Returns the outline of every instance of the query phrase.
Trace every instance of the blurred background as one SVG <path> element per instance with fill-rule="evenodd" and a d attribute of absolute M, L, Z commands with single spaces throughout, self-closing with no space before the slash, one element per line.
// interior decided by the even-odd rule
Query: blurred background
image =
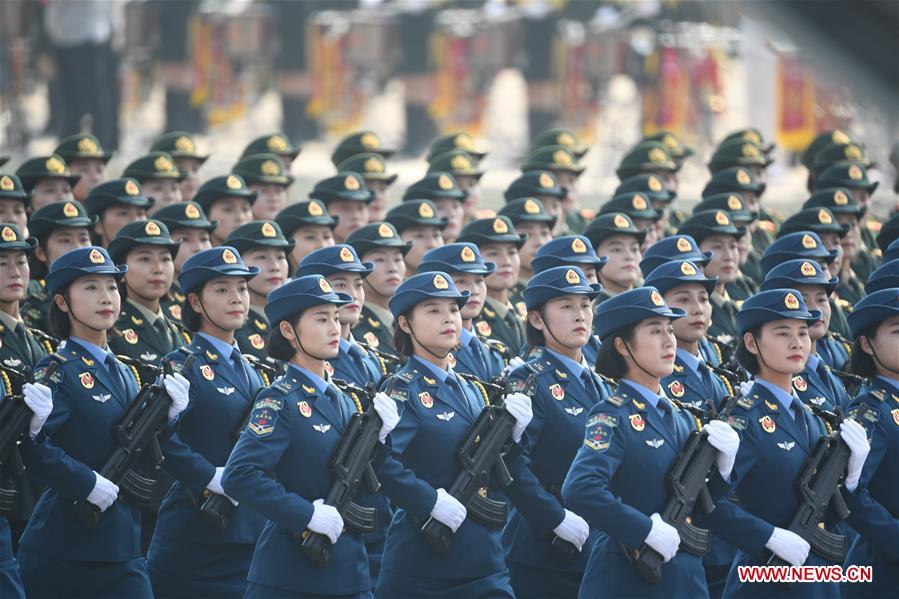
<path fill-rule="evenodd" d="M 483 163 L 483 206 L 500 206 L 502 189 L 515 177 L 531 136 L 556 124 L 572 128 L 591 149 L 582 163 L 588 168 L 579 183 L 582 204 L 592 208 L 608 198 L 618 181 L 613 172 L 623 152 L 647 134 L 664 128 L 698 151 L 681 170 L 681 198 L 689 205 L 709 175 L 705 165 L 717 141 L 730 131 L 751 125 L 777 144 L 765 204 L 794 209 L 808 196 L 798 156 L 818 131 L 839 127 L 865 143 L 867 155 L 881 166 L 873 175 L 885 181 L 871 208 L 882 216 L 895 209 L 893 154 L 899 122 L 899 1 L 856 0 L 720 2 L 575 0 L 367 0 L 0 0 L 0 154 L 13 155 L 13 167 L 27 156 L 51 152 L 59 138 L 82 131 L 93 132 L 105 148 L 117 150 L 108 172 L 116 174 L 165 130 L 194 132 L 202 150 L 213 154 L 204 167 L 206 177 L 228 172 L 250 138 L 280 130 L 304 149 L 293 165 L 292 200 L 301 199 L 317 180 L 334 173 L 329 157 L 340 137 L 363 127 L 377 132 L 386 145 L 400 150 L 391 163 L 402 187 L 424 175 L 427 144 L 440 133 L 466 131 L 491 151 Z"/>

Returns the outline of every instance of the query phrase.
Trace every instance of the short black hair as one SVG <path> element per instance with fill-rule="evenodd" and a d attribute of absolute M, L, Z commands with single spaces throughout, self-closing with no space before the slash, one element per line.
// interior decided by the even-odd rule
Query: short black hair
<path fill-rule="evenodd" d="M 532 325 L 528 318 L 525 321 L 525 330 L 526 342 L 528 346 L 532 347 L 545 345 L 545 334 Z"/>
<path fill-rule="evenodd" d="M 875 323 L 867 329 L 863 331 L 857 336 L 852 348 L 850 360 L 850 368 L 853 373 L 859 376 L 867 378 L 876 376 L 878 373 L 875 361 L 871 355 L 863 351 L 860 341 L 861 336 L 869 340 L 869 341 L 876 336 L 880 323 Z"/>
<path fill-rule="evenodd" d="M 48 316 L 48 323 L 49 333 L 59 339 L 67 339 L 71 333 L 71 324 L 68 313 L 62 311 L 57 305 L 54 297 L 50 301 Z M 67 295 L 64 292 L 63 295 L 68 303 Z"/>
<path fill-rule="evenodd" d="M 290 361 L 296 354 L 297 349 L 293 347 L 288 339 L 280 332 L 280 321 L 272 324 L 267 346 L 269 356 L 276 360 Z M 302 315 L 302 311 L 291 318 L 293 319 L 286 319 L 291 325 L 295 329 Z"/>
<path fill-rule="evenodd" d="M 753 375 L 757 375 L 760 371 L 760 363 L 757 355 L 753 354 L 746 348 L 743 334 L 737 341 L 735 357 L 738 363 L 747 371 Z M 749 332 L 757 341 L 761 336 L 761 325 L 747 332 Z"/>
<path fill-rule="evenodd" d="M 399 316 L 395 319 L 393 327 L 394 327 L 393 336 L 394 346 L 401 357 L 408 359 L 414 354 L 414 347 L 411 336 L 400 328 L 399 323 Z M 409 319 L 409 314 L 403 314 L 406 318 Z"/>
<path fill-rule="evenodd" d="M 627 374 L 628 366 L 623 356 L 619 353 L 615 347 L 614 340 L 620 337 L 624 341 L 628 343 L 632 342 L 635 330 L 639 322 L 625 326 L 609 334 L 602 340 L 602 344 L 598 352 L 595 367 L 596 372 L 608 378 L 617 380 L 623 377 Z"/>
<path fill-rule="evenodd" d="M 202 325 L 202 317 L 201 313 L 194 310 L 188 298 L 189 294 L 186 294 L 182 306 L 182 323 L 187 330 L 193 333 L 199 331 Z M 195 293 L 199 297 L 202 292 L 203 286 L 198 289 L 192 289 L 189 293 Z"/>

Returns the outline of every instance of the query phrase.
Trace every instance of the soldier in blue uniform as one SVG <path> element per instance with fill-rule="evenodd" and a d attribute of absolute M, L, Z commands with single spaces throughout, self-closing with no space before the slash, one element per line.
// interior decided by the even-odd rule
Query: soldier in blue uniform
<path fill-rule="evenodd" d="M 899 584 L 899 494 L 896 489 L 899 466 L 899 351 L 899 288 L 889 288 L 871 293 L 858 303 L 849 319 L 856 342 L 852 360 L 853 372 L 866 378 L 866 382 L 858 396 L 852 400 L 848 413 L 852 415 L 863 406 L 874 410 L 875 416 L 862 421 L 872 448 L 862 471 L 858 489 L 854 493 L 844 488 L 843 496 L 851 512 L 848 522 L 859 534 L 851 546 L 845 564 L 872 565 L 875 579 L 869 584 L 845 584 L 842 589 L 843 597 L 875 597 L 892 595 Z"/>
<path fill-rule="evenodd" d="M 190 381 L 190 401 L 181 416 L 178 431 L 163 444 L 166 470 L 175 480 L 162 502 L 147 560 L 154 592 L 157 597 L 241 597 L 245 591 L 247 573 L 256 543 L 266 520 L 248 507 L 236 505 L 230 513 L 225 530 L 218 530 L 202 517 L 199 509 L 206 497 L 213 493 L 224 495 L 221 479 L 225 464 L 235 442 L 235 431 L 240 430 L 257 393 L 266 383 L 243 357 L 235 341 L 235 333 L 247 318 L 250 303 L 247 282 L 259 273 L 258 268 L 245 265 L 236 249 L 224 246 L 202 251 L 187 260 L 179 277 L 181 287 L 188 296 L 184 321 L 194 338 L 192 343 L 167 355 L 178 364 L 194 355 L 193 365 L 182 374 Z"/>
<path fill-rule="evenodd" d="M 658 515 L 668 500 L 667 474 L 691 431 L 699 429 L 699 423 L 690 413 L 668 400 L 661 381 L 673 372 L 677 347 L 671 321 L 685 316 L 683 310 L 668 307 L 658 289 L 648 286 L 624 292 L 602 303 L 597 310 L 598 332 L 603 343 L 597 363 L 598 372 L 619 380 L 616 393 L 589 411 L 582 443 L 563 484 L 562 497 L 567 508 L 582 515 L 589 524 L 600 532 L 593 546 L 579 594 L 581 598 L 610 597 L 703 597 L 708 595 L 701 557 L 679 550 L 680 539 L 677 530 Z M 725 492 L 738 445 L 737 435 L 723 422 L 712 422 L 707 427 L 709 441 L 718 451 L 709 484 L 713 497 Z M 658 552 L 664 560 L 659 583 L 653 586 L 640 577 L 631 559 L 644 544 Z"/>
<path fill-rule="evenodd" d="M 583 518 L 573 511 L 566 509 L 561 497 L 562 484 L 579 446 L 582 432 L 591 409 L 611 394 L 586 358 L 583 350 L 592 336 L 593 300 L 602 288 L 599 284 L 590 280 L 578 266 L 572 264 L 541 269 L 530 281 L 524 293 L 528 314 L 526 329 L 529 346 L 541 348 L 540 356 L 517 368 L 509 375 L 511 380 L 526 381 L 532 374 L 536 377 L 532 400 L 534 416 L 527 428 L 528 445 L 524 456 L 513 473 L 514 483 L 506 490 L 515 507 L 503 534 L 503 543 L 516 597 L 576 597 L 595 536 Z M 572 544 L 576 550 L 574 559 L 564 560 L 554 553 L 553 542 Z M 566 247 L 573 240 L 588 243 L 584 237 L 567 237 Z"/>
<path fill-rule="evenodd" d="M 737 351 L 740 364 L 755 377 L 752 387 L 736 405 L 728 423 L 740 433 L 741 441 L 733 471 L 732 488 L 739 502 L 726 499 L 717 501 L 715 510 L 700 523 L 739 548 L 724 590 L 723 597 L 839 597 L 839 585 L 835 583 L 813 583 L 789 586 L 777 583 L 741 582 L 737 571 L 740 566 L 764 565 L 771 553 L 793 566 L 833 565 L 810 551 L 809 543 L 787 528 L 800 506 L 794 483 L 819 437 L 829 434 L 826 424 L 792 393 L 792 378 L 804 368 L 811 344 L 807 328 L 822 318 L 819 310 L 809 311 L 800 293 L 793 289 L 775 289 L 761 292 L 746 301 L 739 312 L 740 344 Z M 841 435 L 852 450 L 845 486 L 855 492 L 868 449 L 860 423 L 847 420 L 841 424 Z"/>
<path fill-rule="evenodd" d="M 872 272 L 866 284 L 866 293 L 871 293 L 888 288 L 899 287 L 899 259 L 894 259 L 886 262 Z M 899 249 L 899 244 L 895 244 L 898 251 Z"/>
<path fill-rule="evenodd" d="M 138 392 L 140 384 L 135 373 L 119 362 L 107 347 L 107 332 L 114 326 L 121 305 L 117 284 L 127 267 L 115 265 L 103 248 L 91 246 L 70 251 L 54 261 L 47 278 L 47 289 L 52 299 L 49 320 L 54 335 L 65 339 L 65 347 L 38 363 L 39 374 L 55 361 L 60 367 L 44 381 L 52 391 L 54 407 L 42 432 L 33 438 L 26 438 L 21 447 L 25 463 L 46 486 L 22 537 L 19 557 L 21 573 L 29 596 L 153 597 L 144 559 L 140 553 L 140 518 L 138 506 L 118 499 L 119 487 L 98 473 L 118 444 L 112 430 Z M 187 404 L 190 384 L 181 374 L 163 376 L 162 383 L 172 400 L 168 413 L 170 427 Z M 90 503 L 102 512 L 96 527 L 87 527 L 75 512 L 73 501 Z"/>
<path fill-rule="evenodd" d="M 816 262 L 809 260 L 790 260 L 775 267 L 769 271 L 762 286 L 763 291 L 781 288 L 795 289 L 801 293 L 808 308 L 821 311 L 821 319 L 809 325 L 808 332 L 811 343 L 811 349 L 804 370 L 792 377 L 792 386 L 799 399 L 815 408 L 821 408 L 834 413 L 839 408 L 844 414 L 849 402 L 849 396 L 844 385 L 818 353 L 817 349 L 827 332 L 830 319 L 830 306 L 829 299 L 839 280 L 833 277 Z"/>
<path fill-rule="evenodd" d="M 483 381 L 489 381 L 502 374 L 508 363 L 510 353 L 500 342 L 488 339 L 479 331 L 486 330 L 484 323 L 474 324 L 474 320 L 480 315 L 486 299 L 486 279 L 495 269 L 495 264 L 484 261 L 477 246 L 472 243 L 453 243 L 432 250 L 427 253 L 418 269 L 419 273 L 436 271 L 450 273 L 459 291 L 469 291 L 468 300 L 460 309 L 462 321 L 459 346 L 449 355 L 449 365 L 457 372 L 472 375 Z"/>
<path fill-rule="evenodd" d="M 448 356 L 458 343 L 461 327 L 461 307 L 467 303 L 468 292 L 459 292 L 449 274 L 435 271 L 415 275 L 401 284 L 389 304 L 396 321 L 397 348 L 408 360 L 403 368 L 387 382 L 385 387 L 402 408 L 401 420 L 392 436 L 392 455 L 381 470 L 381 482 L 386 493 L 398 508 L 388 531 L 377 595 L 381 597 L 513 597 L 500 539 L 501 531 L 468 518 L 466 508 L 446 490 L 459 473 L 454 451 L 484 407 L 487 397 L 483 387 L 457 375 L 449 365 Z M 512 435 L 515 444 L 505 457 L 513 467 L 520 455 L 522 436 L 531 417 L 530 398 L 520 393 L 505 395 L 505 407 L 515 418 Z M 437 554 L 422 537 L 421 526 L 430 517 L 450 528 L 454 533 L 448 552 L 444 555 Z M 489 493 L 489 481 L 485 481 L 484 493 Z"/>
<path fill-rule="evenodd" d="M 258 395 L 247 425 L 225 466 L 222 482 L 224 493 L 268 519 L 253 554 L 245 597 L 312 597 L 333 596 L 370 597 L 372 592 L 367 555 L 361 534 L 343 531 L 343 521 L 337 509 L 322 502 L 333 481 L 327 464 L 354 410 L 362 409 L 334 386 L 325 368 L 325 361 L 338 355 L 340 335 L 338 308 L 352 300 L 346 295 L 334 292 L 327 280 L 318 274 L 299 277 L 270 293 L 265 312 L 273 326 L 270 352 L 273 358 L 289 361 L 286 374 Z M 374 464 L 376 471 L 388 454 L 387 436 L 399 419 L 395 404 L 385 394 L 375 394 L 374 405 L 383 422 L 379 436 L 381 443 Z M 300 549 L 305 530 L 326 535 L 331 542 L 330 559 L 324 567 L 316 566 Z"/>

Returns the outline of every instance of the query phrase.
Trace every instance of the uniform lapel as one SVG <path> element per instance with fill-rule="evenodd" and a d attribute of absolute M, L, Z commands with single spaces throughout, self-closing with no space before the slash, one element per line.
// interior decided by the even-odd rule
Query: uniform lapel
<path fill-rule="evenodd" d="M 244 380 L 235 373 L 233 367 L 229 362 L 228 358 L 221 355 L 208 341 L 197 335 L 195 339 L 195 345 L 205 358 L 213 370 L 216 376 L 221 376 L 225 381 L 238 390 L 245 396 L 249 396 L 249 391 Z"/>
<path fill-rule="evenodd" d="M 565 390 L 566 396 L 570 395 L 573 400 L 585 408 L 589 411 L 595 405 L 598 400 L 590 400 L 591 393 L 584 385 L 583 381 L 578 377 L 573 376 L 558 359 L 550 353 L 545 352 L 546 360 L 545 369 L 554 369 L 554 373 L 557 381 L 561 383 Z M 599 387 L 598 382 L 594 381 L 597 385 Z"/>
<path fill-rule="evenodd" d="M 82 370 L 78 373 L 79 383 L 91 397 L 101 396 L 105 393 L 112 395 L 121 406 L 126 406 L 130 403 L 129 390 L 121 385 L 125 384 L 124 378 L 121 384 L 115 382 L 106 366 L 98 363 L 89 352 L 76 342 L 71 342 L 67 344 L 80 358 Z"/>
<path fill-rule="evenodd" d="M 632 404 L 647 425 L 663 437 L 666 442 L 676 451 L 678 447 L 677 442 L 676 434 L 663 420 L 661 410 L 652 408 L 642 397 L 638 392 L 625 383 L 619 385 L 619 394 L 624 387 L 627 395 L 630 399 Z"/>
<path fill-rule="evenodd" d="M 800 444 L 807 453 L 809 450 L 809 443 L 808 436 L 802 433 L 792 415 L 781 405 L 777 399 L 768 389 L 761 385 L 755 387 L 760 389 L 760 396 L 764 403 L 766 415 L 775 421 L 777 426 L 783 429 L 786 433 Z"/>

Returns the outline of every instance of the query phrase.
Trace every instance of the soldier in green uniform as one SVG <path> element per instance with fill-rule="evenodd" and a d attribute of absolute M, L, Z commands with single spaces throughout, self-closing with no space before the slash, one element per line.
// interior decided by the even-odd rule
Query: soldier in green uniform
<path fill-rule="evenodd" d="M 317 182 L 312 191 L 308 194 L 310 198 L 319 200 L 324 203 L 329 214 L 338 221 L 333 231 L 336 243 L 344 243 L 350 234 L 369 223 L 369 205 L 375 197 L 368 188 L 361 174 L 353 172 L 340 172 L 335 175 Z"/>
<path fill-rule="evenodd" d="M 258 275 L 247 281 L 250 299 L 249 315 L 243 326 L 233 334 L 243 355 L 251 355 L 260 360 L 269 360 L 267 342 L 270 331 L 270 325 L 264 311 L 267 295 L 272 291 L 288 281 L 290 275 L 288 257 L 296 242 L 285 237 L 280 227 L 273 221 L 252 221 L 234 230 L 227 238 L 225 245 L 237 248 L 246 266 L 259 268 Z"/>
<path fill-rule="evenodd" d="M 256 194 L 255 200 L 251 202 L 252 212 L 252 218 L 259 220 L 273 220 L 278 212 L 285 208 L 289 202 L 289 188 L 295 180 L 283 167 L 283 163 L 278 155 L 270 153 L 262 153 L 242 157 L 232 168 L 232 174 L 240 176 L 250 191 Z M 207 210 L 211 218 L 216 218 L 211 211 Z"/>
<path fill-rule="evenodd" d="M 341 162 L 337 167 L 339 172 L 354 172 L 362 175 L 366 185 L 373 196 L 368 208 L 369 212 L 369 222 L 382 221 L 386 214 L 389 202 L 387 194 L 388 188 L 397 180 L 398 174 L 387 174 L 386 169 L 386 161 L 380 154 L 368 152 L 354 155 Z"/>
<path fill-rule="evenodd" d="M 646 136 L 640 141 L 653 141 L 660 142 L 665 145 L 669 152 L 678 169 L 682 168 L 683 164 L 687 159 L 696 153 L 693 149 L 684 145 L 678 137 L 672 132 L 665 130 L 661 130 Z"/>
<path fill-rule="evenodd" d="M 864 281 L 881 263 L 882 255 L 875 239 L 875 233 L 881 228 L 881 224 L 870 217 L 869 213 L 870 198 L 878 186 L 880 182 L 869 180 L 866 167 L 862 164 L 850 162 L 837 164 L 828 168 L 817 175 L 815 190 L 841 187 L 849 190 L 853 199 L 861 210 L 858 219 L 860 242 L 856 255 L 852 262 L 852 267 Z"/>
<path fill-rule="evenodd" d="M 157 210 L 167 205 L 182 201 L 180 183 L 187 177 L 178 170 L 171 155 L 166 152 L 153 151 L 134 160 L 124 169 L 122 177 L 135 179 L 141 186 L 146 196 L 155 201 L 148 211 L 148 215 L 152 215 L 153 211 Z"/>
<path fill-rule="evenodd" d="M 808 191 L 813 192 L 815 185 L 815 177 L 814 164 L 817 153 L 823 148 L 832 144 L 843 145 L 849 144 L 853 141 L 848 133 L 840 129 L 830 129 L 819 133 L 806 148 L 800 157 L 800 161 L 804 167 L 808 170 L 807 187 Z"/>
<path fill-rule="evenodd" d="M 41 156 L 28 159 L 18 167 L 15 173 L 21 182 L 25 192 L 29 194 L 31 211 L 35 211 L 50 203 L 69 201 L 74 199 L 72 188 L 79 182 L 80 176 L 72 174 L 64 159 L 54 154 L 49 156 Z"/>
<path fill-rule="evenodd" d="M 688 217 L 687 213 L 673 209 L 672 204 L 677 196 L 676 192 L 666 189 L 661 178 L 653 174 L 641 174 L 623 179 L 613 193 L 613 197 L 625 194 L 641 193 L 649 198 L 651 206 L 660 214 L 656 224 L 657 238 L 661 239 L 667 236 L 675 234 L 677 225 Z"/>
<path fill-rule="evenodd" d="M 644 141 L 637 144 L 625 153 L 616 171 L 620 181 L 642 174 L 652 174 L 661 179 L 665 188 L 669 191 L 676 193 L 678 186 L 677 173 L 679 169 L 666 145 L 657 141 Z"/>
<path fill-rule="evenodd" d="M 766 182 L 767 167 L 774 162 L 759 146 L 752 142 L 738 139 L 731 139 L 720 144 L 713 153 L 707 166 L 712 174 L 725 169 L 740 166 L 748 168 L 759 181 Z"/>
<path fill-rule="evenodd" d="M 192 135 L 183 131 L 171 131 L 163 134 L 156 139 L 151 146 L 150 151 L 160 151 L 169 153 L 173 159 L 177 168 L 184 177 L 181 181 L 180 186 L 182 200 L 191 200 L 195 195 L 201 183 L 200 169 L 209 158 L 208 154 L 199 154 L 196 143 Z"/>
<path fill-rule="evenodd" d="M 89 194 L 85 202 L 85 208 L 90 217 L 96 217 L 97 221 L 92 231 L 95 244 L 107 247 L 120 229 L 130 223 L 146 219 L 149 211 L 155 205 L 155 200 L 144 195 L 143 190 L 135 178 L 121 178 L 104 182 L 94 187 Z"/>
<path fill-rule="evenodd" d="M 594 304 L 598 305 L 611 297 L 639 286 L 641 278 L 640 263 L 642 259 L 641 247 L 643 246 L 647 232 L 643 229 L 638 229 L 628 215 L 620 212 L 613 212 L 600 215 L 590 223 L 584 233 L 600 258 L 607 257 L 607 262 L 599 272 L 599 281 L 603 287 Z"/>
<path fill-rule="evenodd" d="M 860 143 L 850 142 L 845 144 L 835 143 L 831 143 L 824 146 L 816 152 L 813 164 L 812 169 L 816 178 L 827 169 L 835 165 L 847 163 L 853 163 L 858 164 L 868 169 L 872 168 L 874 164 L 866 154 L 864 147 Z M 817 183 L 814 187 L 821 187 Z"/>
<path fill-rule="evenodd" d="M 404 278 L 405 268 L 404 256 L 411 250 L 411 244 L 403 242 L 396 230 L 391 224 L 384 222 L 368 224 L 347 237 L 347 244 L 353 247 L 362 262 L 370 262 L 374 264 L 374 271 L 364 279 L 365 300 L 358 324 L 351 330 L 354 338 L 361 341 L 382 354 L 396 354 L 393 337 L 394 320 L 387 304 Z"/>
<path fill-rule="evenodd" d="M 394 227 L 404 242 L 411 243 L 411 249 L 404 257 L 406 268 L 405 279 L 415 274 L 424 254 L 430 250 L 445 244 L 442 233 L 449 223 L 445 218 L 437 216 L 436 207 L 430 200 L 410 200 L 404 202 L 388 211 L 385 220 Z"/>
<path fill-rule="evenodd" d="M 476 159 L 465 151 L 458 149 L 438 155 L 429 160 L 428 173 L 441 172 L 448 172 L 452 174 L 460 188 L 468 194 L 463 202 L 465 224 L 479 218 L 480 201 L 481 197 L 480 181 L 485 171 L 479 167 Z"/>
<path fill-rule="evenodd" d="M 589 151 L 589 147 L 582 144 L 573 130 L 562 127 L 555 127 L 543 131 L 535 136 L 531 141 L 529 148 L 529 152 L 548 146 L 559 146 L 563 147 L 571 152 L 578 161 Z"/>
<path fill-rule="evenodd" d="M 553 218 L 555 223 L 552 230 L 553 237 L 569 234 L 564 212 L 563 203 L 567 195 L 567 190 L 561 186 L 553 173 L 546 170 L 536 170 L 524 173 L 510 184 L 504 193 L 505 202 L 509 202 L 522 198 L 535 198 L 541 202 L 547 214 Z"/>
<path fill-rule="evenodd" d="M 718 277 L 718 282 L 710 297 L 712 308 L 712 323 L 708 334 L 726 344 L 740 337 L 736 317 L 739 307 L 738 303 L 729 296 L 726 285 L 736 279 L 739 273 L 739 252 L 737 240 L 746 233 L 745 228 L 736 226 L 727 212 L 719 210 L 696 213 L 679 226 L 678 233 L 692 236 L 703 252 L 713 252 L 710 260 L 703 270 L 708 278 Z"/>
<path fill-rule="evenodd" d="M 426 176 L 409 186 L 402 197 L 402 201 L 425 199 L 432 201 L 436 208 L 438 216 L 446 219 L 448 224 L 443 231 L 443 238 L 446 243 L 452 243 L 456 241 L 465 223 L 465 211 L 464 204 L 467 194 L 458 184 L 454 176 L 448 172 L 429 172 Z"/>
<path fill-rule="evenodd" d="M 499 216 L 492 218 L 475 220 L 464 227 L 457 242 L 469 242 L 478 246 L 485 262 L 494 262 L 496 267 L 493 273 L 486 277 L 487 297 L 479 319 L 475 323 L 475 329 L 480 336 L 499 341 L 516 354 L 525 346 L 525 340 L 523 319 L 528 315 L 526 310 L 522 311 L 512 304 L 510 295 L 518 280 L 520 264 L 519 251 L 526 241 L 526 236 L 518 233 L 509 217 Z"/>
<path fill-rule="evenodd" d="M 899 239 L 899 212 L 896 212 L 883 224 L 876 238 L 877 247 L 884 255 L 886 252 L 888 247 L 897 239 Z"/>
<path fill-rule="evenodd" d="M 172 285 L 174 274 L 174 258 L 178 251 L 179 244 L 172 239 L 165 224 L 155 218 L 128 224 L 119 231 L 108 248 L 108 252 L 114 263 L 128 265 L 128 272 L 123 279 L 123 299 L 120 312 L 116 325 L 117 334 L 110 336 L 109 345 L 114 353 L 127 356 L 147 364 L 157 365 L 160 359 L 176 348 L 190 342 L 186 331 L 164 313 L 160 304 Z"/>
<path fill-rule="evenodd" d="M 293 144 L 284 133 L 279 132 L 258 137 L 252 140 L 244 149 L 241 155 L 241 158 L 259 154 L 272 154 L 276 155 L 280 158 L 284 172 L 288 173 L 290 172 L 294 161 L 301 151 L 301 146 Z"/>
<path fill-rule="evenodd" d="M 277 214 L 275 221 L 279 226 L 286 237 L 293 240 L 295 244 L 292 251 L 288 257 L 290 264 L 290 272 L 295 272 L 301 260 L 310 252 L 319 248 L 335 244 L 333 230 L 337 224 L 337 219 L 329 215 L 324 204 L 318 200 L 310 200 L 294 203 L 290 205 Z"/>
<path fill-rule="evenodd" d="M 29 327 L 46 328 L 50 301 L 49 295 L 45 290 L 44 279 L 52 262 L 70 250 L 91 245 L 90 233 L 97 222 L 97 218 L 89 216 L 83 206 L 76 201 L 54 203 L 47 205 L 33 213 L 29 222 L 29 233 L 38 240 L 38 244 L 31 256 L 31 279 L 28 285 L 28 296 L 19 309 L 23 319 Z"/>
<path fill-rule="evenodd" d="M 770 156 L 776 146 L 774 142 L 766 142 L 759 129 L 753 127 L 749 127 L 730 132 L 722 139 L 721 144 L 735 140 L 739 140 L 743 142 L 749 142 L 755 144 L 766 156 Z"/>
<path fill-rule="evenodd" d="M 345 137 L 339 142 L 331 156 L 331 160 L 335 167 L 350 157 L 356 154 L 367 153 L 375 153 L 381 155 L 384 159 L 388 159 L 395 154 L 395 150 L 385 148 L 381 139 L 374 131 L 368 130 L 362 130 L 351 134 Z"/>
<path fill-rule="evenodd" d="M 755 177 L 747 167 L 738 166 L 728 168 L 715 172 L 702 191 L 702 198 L 723 193 L 740 193 L 747 209 L 756 216 L 757 224 L 752 236 L 753 247 L 761 255 L 775 238 L 779 227 L 779 223 L 774 222 L 771 216 L 762 210 L 760 199 L 766 188 L 766 184 Z"/>
<path fill-rule="evenodd" d="M 223 245 L 226 238 L 233 230 L 242 225 L 253 220 L 253 214 L 252 207 L 257 198 L 257 193 L 251 190 L 241 175 L 237 174 L 230 174 L 211 178 L 202 184 L 192 200 L 200 206 L 211 221 L 216 222 L 217 226 L 211 230 L 211 242 L 213 246 Z"/>
<path fill-rule="evenodd" d="M 541 247 L 553 239 L 552 232 L 556 223 L 556 217 L 547 213 L 541 201 L 534 197 L 524 197 L 507 202 L 497 215 L 508 217 L 518 233 L 527 236 L 526 241 L 519 250 L 520 266 L 518 281 L 510 293 L 510 301 L 519 313 L 526 312 L 523 293 L 528 281 L 533 275 L 532 261 Z"/>
<path fill-rule="evenodd" d="M 84 133 L 67 137 L 61 140 L 53 152 L 64 159 L 68 165 L 73 175 L 77 175 L 81 177 L 72 189 L 74 199 L 84 202 L 91 189 L 98 184 L 108 179 L 106 168 L 114 153 L 104 151 L 96 137 L 90 134 Z"/>
<path fill-rule="evenodd" d="M 29 199 L 29 195 L 16 175 L 0 174 L 0 222 L 15 224 L 24 235 L 28 235 L 27 221 L 29 216 L 27 210 Z"/>
<path fill-rule="evenodd" d="M 532 149 L 526 157 L 521 169 L 524 174 L 535 171 L 550 171 L 556 178 L 560 187 L 566 189 L 566 194 L 562 200 L 562 205 L 565 216 L 566 225 L 570 232 L 577 234 L 581 233 L 594 215 L 592 211 L 581 208 L 578 202 L 577 181 L 586 168 L 579 165 L 577 157 L 570 149 L 560 145 L 549 145 Z"/>
<path fill-rule="evenodd" d="M 430 163 L 433 158 L 442 154 L 455 150 L 462 150 L 467 153 L 479 163 L 489 152 L 485 149 L 479 147 L 468 133 L 462 132 L 453 132 L 437 136 L 431 143 L 425 159 Z"/>
<path fill-rule="evenodd" d="M 653 244 L 659 239 L 659 229 L 657 225 L 662 215 L 653 207 L 649 196 L 641 192 L 628 192 L 614 196 L 600 207 L 599 214 L 624 213 L 631 219 L 635 227 L 646 231 L 646 236 L 641 246 L 641 252 Z"/>
<path fill-rule="evenodd" d="M 161 301 L 162 309 L 168 318 L 178 323 L 182 322 L 182 311 L 185 297 L 178 283 L 178 276 L 184 263 L 187 259 L 203 250 L 211 248 L 211 232 L 216 229 L 217 224 L 208 220 L 201 206 L 195 202 L 180 202 L 166 207 L 156 212 L 154 217 L 165 224 L 169 230 L 172 240 L 179 244 L 178 251 L 174 259 L 174 267 L 175 277 L 169 291 Z"/>
<path fill-rule="evenodd" d="M 740 195 L 736 193 L 710 195 L 694 207 L 693 214 L 711 210 L 722 210 L 728 213 L 735 225 L 744 228 L 746 233 L 737 240 L 739 255 L 738 263 L 739 273 L 736 279 L 726 285 L 727 292 L 734 301 L 742 301 L 758 292 L 764 277 L 761 267 L 761 257 L 752 246 L 752 231 L 756 225 L 755 217 L 746 207 Z"/>

